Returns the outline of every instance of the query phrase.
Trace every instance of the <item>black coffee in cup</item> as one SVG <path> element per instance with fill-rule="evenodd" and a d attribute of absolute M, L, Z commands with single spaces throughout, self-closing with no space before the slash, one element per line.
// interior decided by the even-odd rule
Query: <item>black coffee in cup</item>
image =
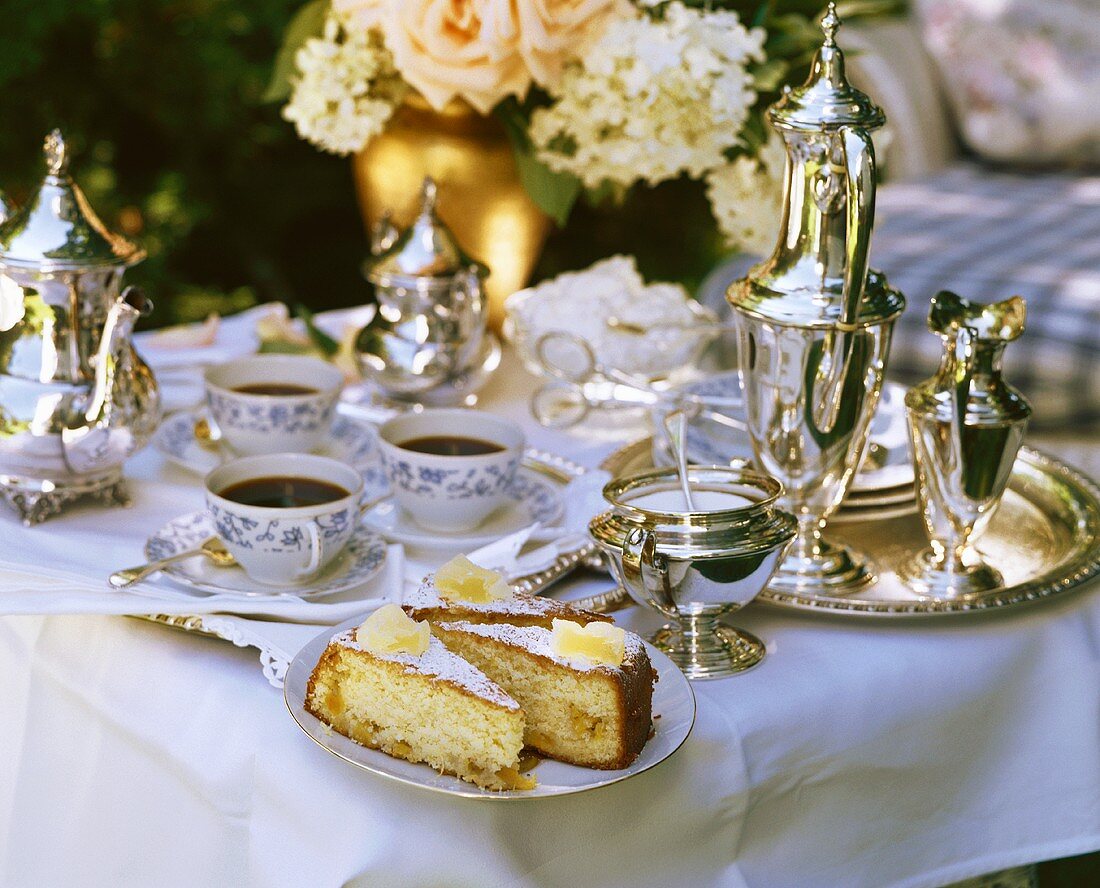
<path fill-rule="evenodd" d="M 243 505 L 271 508 L 297 508 L 324 504 L 349 496 L 349 491 L 333 483 L 313 478 L 285 476 L 269 476 L 249 479 L 235 483 L 217 493 L 223 498 Z"/>
<path fill-rule="evenodd" d="M 452 435 L 440 435 L 436 436 L 422 436 L 403 441 L 398 446 L 408 450 L 426 454 L 448 456 L 468 456 L 483 455 L 502 452 L 505 448 L 497 443 L 477 438 Z"/>
<path fill-rule="evenodd" d="M 319 390 L 312 387 L 290 383 L 273 383 L 256 383 L 234 386 L 231 390 L 238 393 L 258 395 L 277 396 L 300 396 L 317 394 Z"/>

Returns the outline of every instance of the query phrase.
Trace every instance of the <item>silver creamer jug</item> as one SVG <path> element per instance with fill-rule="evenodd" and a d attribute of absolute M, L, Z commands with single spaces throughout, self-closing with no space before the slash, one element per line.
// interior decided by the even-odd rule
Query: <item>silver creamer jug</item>
<path fill-rule="evenodd" d="M 0 493 L 29 526 L 55 514 L 77 498 L 92 497 L 109 504 L 125 504 L 128 498 L 120 477 L 123 461 L 148 440 L 160 420 L 160 400 L 154 376 L 132 347 L 132 330 L 137 319 L 151 310 L 151 302 L 136 288 L 120 289 L 125 268 L 144 259 L 144 251 L 105 228 L 68 172 L 69 151 L 61 132 L 55 129 L 45 140 L 46 177 L 26 203 L 0 224 Z"/>

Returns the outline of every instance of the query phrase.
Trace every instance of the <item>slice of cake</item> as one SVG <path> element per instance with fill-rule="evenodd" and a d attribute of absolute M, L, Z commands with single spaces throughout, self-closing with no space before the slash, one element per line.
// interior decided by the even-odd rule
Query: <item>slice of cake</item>
<path fill-rule="evenodd" d="M 540 626 L 549 629 L 556 618 L 584 625 L 593 622 L 611 623 L 613 618 L 547 598 L 515 592 L 499 573 L 476 565 L 460 554 L 440 568 L 434 576 L 427 577 L 416 591 L 406 595 L 403 605 L 405 611 L 415 620 L 427 620 L 432 622 L 506 623 L 519 626 Z"/>
<path fill-rule="evenodd" d="M 577 765 L 603 769 L 624 769 L 636 758 L 650 736 L 652 692 L 656 676 L 640 636 L 600 622 L 581 627 L 571 621 L 556 621 L 552 630 L 537 626 L 444 622 L 433 626 L 433 632 L 449 649 L 477 667 L 523 707 L 526 720 L 525 743 L 543 755 Z"/>
<path fill-rule="evenodd" d="M 516 701 L 466 660 L 448 650 L 431 632 L 427 622 L 414 623 L 397 605 L 386 605 L 371 614 L 361 627 L 336 634 L 327 646 L 309 680 L 305 705 L 307 710 L 340 733 L 362 744 L 413 762 L 423 762 L 482 787 L 495 790 L 534 788 L 534 779 L 519 774 L 519 757 L 523 745 L 524 713 Z"/>

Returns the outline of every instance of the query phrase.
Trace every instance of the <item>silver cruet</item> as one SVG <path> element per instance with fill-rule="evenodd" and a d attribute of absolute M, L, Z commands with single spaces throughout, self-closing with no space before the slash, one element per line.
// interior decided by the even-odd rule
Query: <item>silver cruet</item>
<path fill-rule="evenodd" d="M 928 321 L 929 329 L 944 340 L 943 358 L 936 375 L 907 392 L 906 406 L 917 471 L 917 496 L 932 545 L 898 569 L 899 577 L 919 593 L 937 598 L 954 598 L 987 591 L 1004 585 L 1000 573 L 984 561 L 973 545 L 990 520 L 1004 492 L 1032 411 L 1026 400 L 1002 379 L 1001 362 L 1005 346 L 1024 332 L 1026 305 L 1020 296 L 990 305 L 972 303 L 946 290 L 932 298 Z"/>
<path fill-rule="evenodd" d="M 799 532 L 770 586 L 802 593 L 828 590 L 833 594 L 864 587 L 875 579 L 864 557 L 821 537 L 826 520 L 842 500 L 866 446 L 870 423 L 879 399 L 894 321 L 905 307 L 904 298 L 867 264 L 875 201 L 875 160 L 870 131 L 884 124 L 884 112 L 846 80 L 843 54 L 834 42 L 839 20 L 831 3 L 821 25 L 825 36 L 805 85 L 786 93 L 768 112 L 770 121 L 784 140 L 787 156 L 785 196 L 780 238 L 771 256 L 730 287 L 728 294 L 738 332 L 740 369 L 750 433 L 759 467 L 780 480 L 786 490 L 782 503 L 798 518 Z"/>
<path fill-rule="evenodd" d="M 122 462 L 150 438 L 160 419 L 160 400 L 154 376 L 132 348 L 131 334 L 136 320 L 151 309 L 151 304 L 136 287 L 120 291 L 124 270 L 144 258 L 142 249 L 106 229 L 68 173 L 69 151 L 61 132 L 55 129 L 45 140 L 46 177 L 27 202 L 0 224 L 0 493 L 29 526 L 58 513 L 76 498 L 90 497 L 112 505 L 128 502 L 122 479 Z"/>
<path fill-rule="evenodd" d="M 482 359 L 488 318 L 483 284 L 489 269 L 467 256 L 436 212 L 437 186 L 431 178 L 426 178 L 421 189 L 419 214 L 404 232 L 399 232 L 385 215 L 372 235 L 372 255 L 364 264 L 364 276 L 374 286 L 377 304 L 376 314 L 359 335 L 356 346 L 361 372 L 388 397 L 397 400 L 433 402 L 451 390 L 459 400 L 465 393 L 450 384 L 473 368 Z"/>

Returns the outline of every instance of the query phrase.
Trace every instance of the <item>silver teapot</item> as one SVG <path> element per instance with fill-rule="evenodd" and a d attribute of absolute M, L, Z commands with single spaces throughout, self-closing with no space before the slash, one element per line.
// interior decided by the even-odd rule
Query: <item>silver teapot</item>
<path fill-rule="evenodd" d="M 436 215 L 437 186 L 431 178 L 424 178 L 418 216 L 404 232 L 399 232 L 386 214 L 372 234 L 372 255 L 364 264 L 363 274 L 376 290 L 377 313 L 358 336 L 356 349 L 362 374 L 377 385 L 384 395 L 399 400 L 417 400 L 471 369 L 482 356 L 486 335 L 487 315 L 483 283 L 489 270 L 465 254 L 449 229 Z"/>
<path fill-rule="evenodd" d="M 45 140 L 46 177 L 27 202 L 0 224 L 0 493 L 29 526 L 55 514 L 80 497 L 90 497 L 115 506 L 129 502 L 121 477 L 123 461 L 150 438 L 161 417 L 160 399 L 154 376 L 131 346 L 134 323 L 151 310 L 151 303 L 137 288 L 120 289 L 124 270 L 145 258 L 144 250 L 106 229 L 68 173 L 69 152 L 61 132 L 55 129 Z"/>

